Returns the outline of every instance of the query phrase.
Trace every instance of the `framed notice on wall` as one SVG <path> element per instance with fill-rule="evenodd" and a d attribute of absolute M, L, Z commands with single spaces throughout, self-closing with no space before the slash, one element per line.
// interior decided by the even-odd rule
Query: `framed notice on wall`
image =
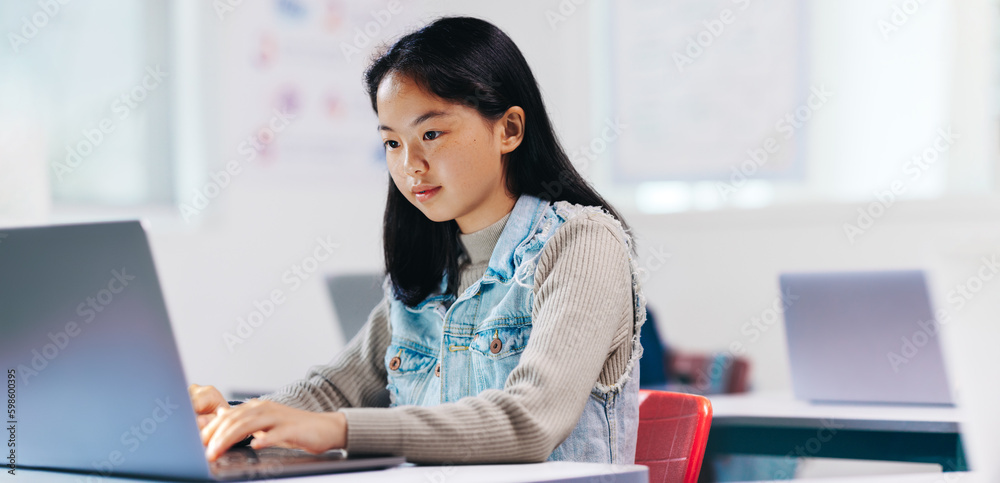
<path fill-rule="evenodd" d="M 763 179 L 795 179 L 804 176 L 805 131 L 815 107 L 824 101 L 821 86 L 811 86 L 806 76 L 805 6 L 795 0 L 678 0 L 667 2 L 656 0 L 628 0 L 615 2 L 610 17 L 610 82 L 614 115 L 630 126 L 614 146 L 614 177 L 617 182 L 728 180 L 738 171 Z"/>

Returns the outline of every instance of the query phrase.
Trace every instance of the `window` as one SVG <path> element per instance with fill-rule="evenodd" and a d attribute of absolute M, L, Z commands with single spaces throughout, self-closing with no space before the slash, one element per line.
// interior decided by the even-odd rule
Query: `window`
<path fill-rule="evenodd" d="M 168 49 L 170 14 L 167 1 L 143 1 L 113 0 L 86 3 L 43 0 L 36 2 L 0 2 L 0 24 L 6 44 L 0 51 L 0 151 L 7 156 L 0 191 L 24 189 L 32 196 L 50 197 L 54 203 L 106 205 L 166 204 L 174 202 L 175 187 L 171 137 L 171 110 L 172 72 Z M 18 201 L 11 195 L 10 205 Z M 36 203 L 49 203 L 41 198 Z"/>

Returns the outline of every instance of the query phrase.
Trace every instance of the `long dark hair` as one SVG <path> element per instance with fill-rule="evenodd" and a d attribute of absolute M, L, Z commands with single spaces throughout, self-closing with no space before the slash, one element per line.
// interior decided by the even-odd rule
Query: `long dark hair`
<path fill-rule="evenodd" d="M 423 88 L 443 99 L 472 106 L 488 121 L 497 121 L 511 106 L 519 106 L 525 111 L 525 132 L 521 144 L 503 159 L 508 191 L 516 197 L 526 193 L 551 201 L 562 200 L 583 205 L 602 207 L 629 229 L 623 218 L 579 174 L 560 145 L 547 115 L 537 83 L 522 53 L 505 33 L 489 22 L 472 17 L 443 17 L 403 37 L 373 60 L 365 74 L 365 83 L 374 111 L 378 112 L 376 98 L 377 88 L 386 75 L 394 72 L 407 76 Z M 443 276 L 448 276 L 447 294 L 458 294 L 458 259 L 462 251 L 457 223 L 453 220 L 442 222 L 431 221 L 398 190 L 390 175 L 383 227 L 384 260 L 387 273 L 390 277 L 394 296 L 412 308 L 437 291 Z"/>

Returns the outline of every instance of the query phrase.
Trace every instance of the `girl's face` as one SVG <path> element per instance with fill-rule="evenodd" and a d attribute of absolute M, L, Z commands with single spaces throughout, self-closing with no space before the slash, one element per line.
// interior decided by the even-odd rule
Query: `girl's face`
<path fill-rule="evenodd" d="M 492 224 L 511 211 L 516 200 L 506 187 L 502 156 L 514 150 L 523 139 L 524 113 L 520 107 L 512 107 L 496 122 L 485 120 L 474 108 L 445 100 L 423 89 L 408 77 L 397 73 L 389 73 L 381 82 L 376 94 L 380 133 L 385 147 L 387 166 L 396 186 L 405 197 L 432 221 L 439 222 L 455 219 L 462 233 L 475 232 Z M 427 188 L 425 194 L 416 193 Z"/>

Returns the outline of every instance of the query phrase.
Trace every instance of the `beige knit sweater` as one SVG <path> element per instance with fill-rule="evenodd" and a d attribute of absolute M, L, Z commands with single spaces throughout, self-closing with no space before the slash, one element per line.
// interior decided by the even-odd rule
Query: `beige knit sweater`
<path fill-rule="evenodd" d="M 354 453 L 404 454 L 412 462 L 471 464 L 475 463 L 544 461 L 576 425 L 595 382 L 613 386 L 624 372 L 632 351 L 634 315 L 630 264 L 626 246 L 617 238 L 618 228 L 603 219 L 578 215 L 559 227 L 540 255 L 535 276 L 531 337 L 503 390 L 487 390 L 474 397 L 430 407 L 404 406 L 390 408 L 384 355 L 391 339 L 387 299 L 374 308 L 362 329 L 330 364 L 312 367 L 305 378 L 261 398 L 312 411 L 343 411 L 347 421 L 347 451 Z M 510 213 L 494 224 L 475 233 L 459 235 L 468 257 L 463 259 L 459 293 L 481 278 Z"/>

